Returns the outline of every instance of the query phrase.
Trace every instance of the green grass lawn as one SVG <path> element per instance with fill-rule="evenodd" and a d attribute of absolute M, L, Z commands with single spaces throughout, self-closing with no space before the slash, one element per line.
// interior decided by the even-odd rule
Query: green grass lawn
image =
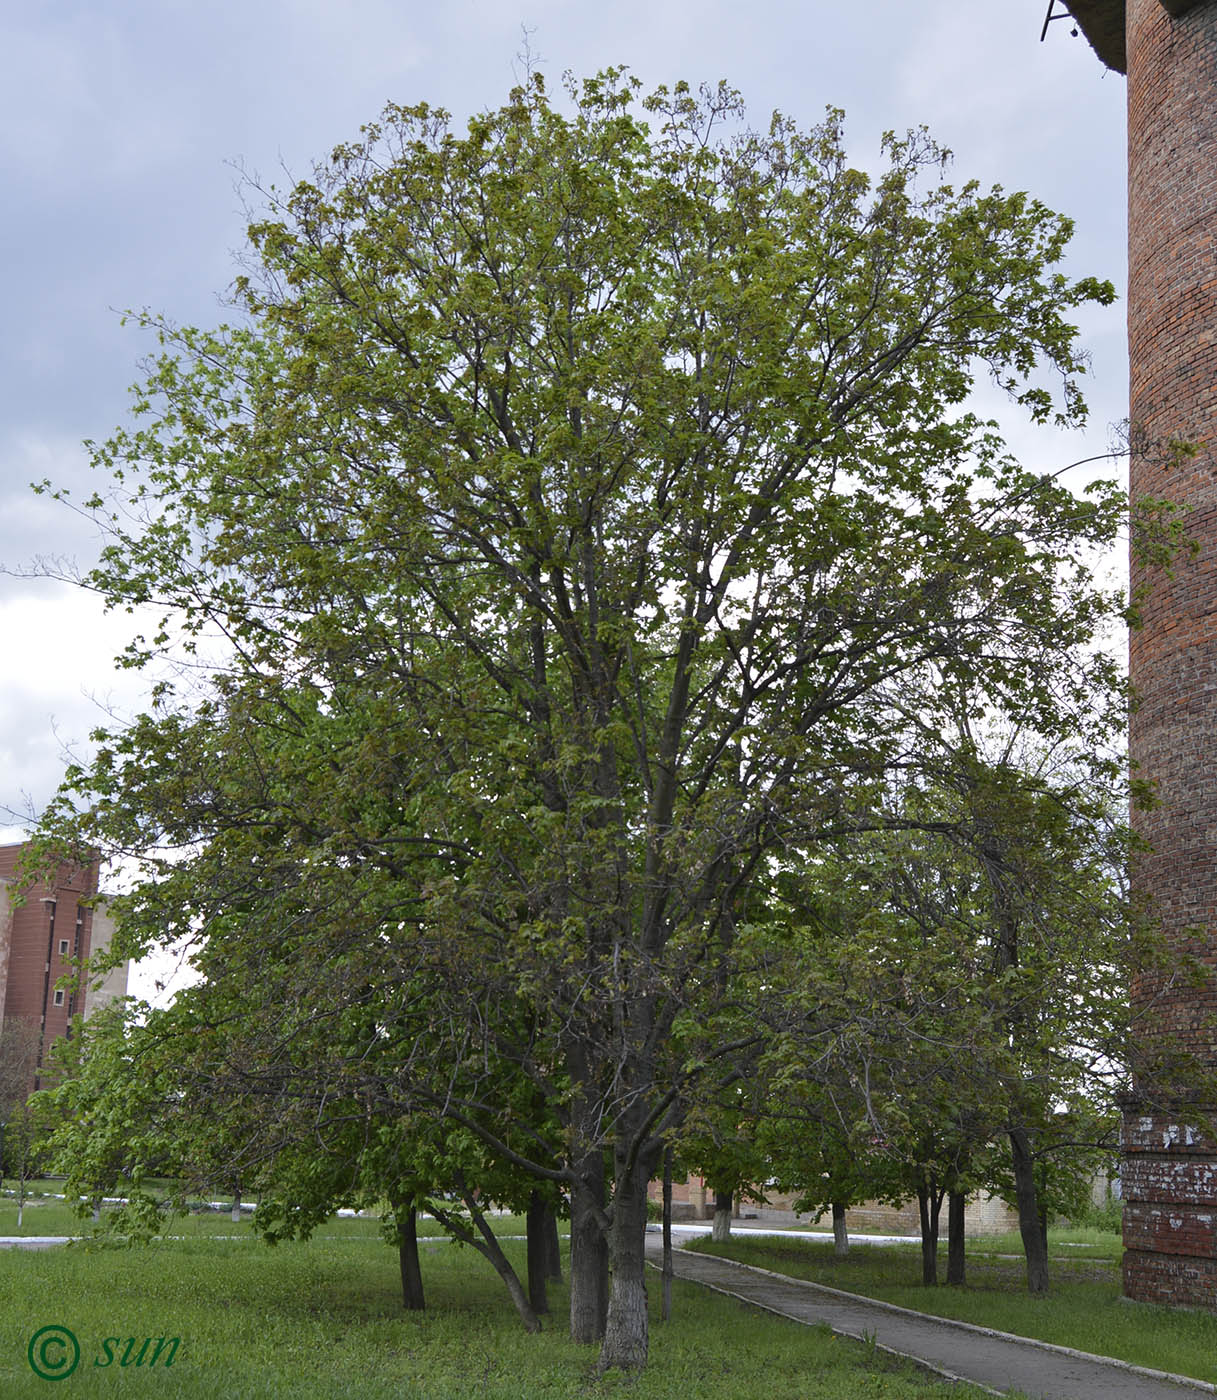
<path fill-rule="evenodd" d="M 965 1288 L 926 1287 L 920 1283 L 921 1262 L 919 1246 L 856 1246 L 844 1260 L 834 1258 L 832 1244 L 774 1238 L 735 1238 L 720 1246 L 701 1238 L 688 1247 L 917 1309 L 1217 1383 L 1217 1318 L 1209 1314 L 1131 1304 L 1120 1298 L 1118 1237 L 1091 1232 L 1054 1232 L 1050 1237 L 1052 1291 L 1044 1298 L 1026 1294 L 1023 1259 L 998 1256 L 1017 1252 L 1018 1238 L 984 1238 L 970 1242 Z M 1077 1240 L 1083 1248 L 1066 1248 L 1069 1240 Z M 940 1277 L 945 1277 L 945 1256 L 940 1262 Z"/>
<path fill-rule="evenodd" d="M 1123 1254 L 1123 1243 L 1119 1233 L 1087 1227 L 1063 1227 L 1049 1230 L 1048 1239 L 1051 1260 L 1065 1263 L 1078 1258 L 1102 1258 L 1118 1264 Z M 1023 1254 L 1021 1239 L 1017 1231 L 1005 1234 L 973 1237 L 966 1242 L 969 1256 L 1014 1254 L 1022 1258 Z M 940 1246 L 945 1251 L 945 1241 Z"/>
<path fill-rule="evenodd" d="M 641 1379 L 595 1376 L 595 1350 L 574 1346 L 565 1335 L 566 1289 L 554 1289 L 554 1315 L 540 1336 L 525 1335 L 501 1286 L 485 1262 L 468 1250 L 437 1242 L 421 1245 L 429 1311 L 417 1315 L 401 1311 L 396 1254 L 382 1243 L 351 1235 L 275 1247 L 200 1238 L 131 1248 L 60 1248 L 36 1252 L 0 1250 L 0 1394 L 9 1400 L 104 1396 L 194 1400 L 463 1400 L 548 1400 L 552 1397 L 707 1400 L 962 1400 L 979 1392 L 932 1382 L 907 1366 L 890 1366 L 863 1346 L 756 1312 L 691 1285 L 675 1285 L 673 1321 L 658 1323 L 658 1280 L 652 1278 L 651 1365 Z M 34 1375 L 27 1359 L 27 1343 L 39 1328 L 54 1324 L 70 1329 L 80 1344 L 81 1362 L 60 1387 Z M 171 1369 L 92 1365 L 106 1356 L 105 1337 L 181 1337 Z M 523 1244 L 506 1245 L 517 1268 L 523 1267 Z"/>

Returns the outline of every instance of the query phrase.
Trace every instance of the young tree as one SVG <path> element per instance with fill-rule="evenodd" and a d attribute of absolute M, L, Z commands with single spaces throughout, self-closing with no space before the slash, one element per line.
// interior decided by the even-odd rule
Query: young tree
<path fill-rule="evenodd" d="M 0 1180 L 5 1175 L 8 1166 L 21 1164 L 25 1159 L 26 1123 L 25 1105 L 31 1091 L 38 1066 L 40 1035 L 37 1022 L 11 1016 L 0 1024 Z M 12 1174 L 21 1176 L 24 1190 L 24 1170 Z"/>
<path fill-rule="evenodd" d="M 603 1340 L 603 1366 L 641 1367 L 647 1348 L 643 1239 L 647 1183 L 685 1110 L 687 1089 L 733 1051 L 681 1060 L 674 1032 L 725 996 L 740 897 L 768 859 L 839 831 L 900 756 L 890 703 L 960 675 L 975 678 L 984 706 L 1035 710 L 1046 702 L 1045 647 L 1059 678 L 1100 665 L 1084 648 L 1109 603 L 1094 592 L 1086 560 L 1117 529 L 1123 498 L 1111 487 L 1087 502 L 1007 459 L 992 429 L 962 407 L 978 374 L 988 374 L 1038 419 L 1082 417 L 1072 310 L 1112 288 L 1057 273 L 1070 225 L 1027 196 L 941 183 L 946 156 L 922 133 L 885 141 L 886 168 L 874 182 L 846 162 L 839 112 L 807 132 L 777 115 L 764 132 L 725 132 L 741 105 L 727 88 L 640 93 L 620 70 L 571 86 L 565 115 L 535 77 L 457 135 L 442 111 L 396 106 L 287 193 L 269 191 L 235 295 L 241 322 L 207 333 L 154 322 L 166 348 L 137 397 L 139 423 L 94 450 L 117 493 L 91 502 L 112 537 L 88 583 L 114 606 L 161 603 L 167 625 L 127 658 L 144 666 L 172 636 L 220 658 L 202 704 L 163 683 L 154 710 L 72 775 L 48 831 L 141 853 L 169 828 L 177 851 L 126 909 L 130 945 L 195 927 L 215 876 L 246 894 L 204 926 L 248 937 L 272 960 L 278 935 L 307 938 L 309 904 L 336 878 L 372 893 L 385 877 L 411 909 L 397 941 L 450 939 L 455 1041 L 492 1044 L 508 1023 L 514 1063 L 563 1124 L 560 1163 L 507 1143 L 495 1105 L 471 1093 L 436 1094 L 435 1105 L 498 1155 L 572 1196 L 572 1333 Z M 281 832 L 291 832 L 303 876 L 297 922 L 267 927 L 261 885 Z M 247 773 L 256 747 L 261 801 L 246 811 L 225 766 Z M 255 747 L 243 715 L 277 740 Z"/>
<path fill-rule="evenodd" d="M 38 1024 L 32 1020 L 11 1017 L 0 1023 L 0 1182 L 8 1171 L 17 1181 L 17 1226 L 21 1226 L 29 1181 L 36 1168 L 39 1131 L 29 1100 L 39 1066 L 42 1038 Z"/>
<path fill-rule="evenodd" d="M 850 837 L 786 885 L 796 956 L 787 956 L 784 983 L 792 989 L 785 1038 L 770 1055 L 787 1084 L 814 1067 L 818 1085 L 832 1091 L 842 1122 L 859 1124 L 903 1165 L 905 1194 L 918 1196 L 921 1207 L 926 1282 L 935 1281 L 939 1207 L 953 1196 L 951 1282 L 962 1279 L 962 1194 L 973 1185 L 998 1190 L 1018 1206 L 1031 1292 L 1047 1289 L 1046 1201 L 1039 1187 L 1050 1162 L 1060 1174 L 1056 1196 L 1105 1149 L 1105 1131 L 1081 1127 L 1111 1121 L 1127 1074 L 1134 1025 L 1126 991 L 1135 969 L 1161 963 L 1164 945 L 1130 907 L 1123 879 L 1128 830 L 1112 813 L 1115 770 L 1091 745 L 1098 735 L 1034 734 L 1027 725 L 984 734 L 980 707 L 961 709 L 947 701 L 927 744 L 894 789 L 891 829 Z M 836 1046 L 825 1046 L 824 1019 L 847 1012 L 853 1024 Z M 1009 1144 L 1004 1166 L 990 1148 L 999 1139 Z"/>
<path fill-rule="evenodd" d="M 267 1242 L 306 1237 L 341 1206 L 378 1207 L 401 1262 L 404 1307 L 424 1307 L 415 1224 L 419 1209 L 432 1214 L 453 1236 L 482 1254 L 499 1273 L 528 1330 L 538 1330 L 537 1310 L 544 1311 L 544 1283 L 528 1298 L 486 1218 L 490 1202 L 521 1206 L 535 1190 L 530 1180 L 489 1160 L 479 1139 L 428 1111 L 411 1095 L 408 1054 L 368 1028 L 368 998 L 333 999 L 323 1010 L 314 996 L 284 1001 L 279 972 L 269 986 L 251 987 L 248 977 L 214 978 L 186 989 L 169 1009 L 144 1009 L 136 1021 L 126 1008 L 111 1008 L 91 1020 L 61 1057 L 64 1082 L 37 1098 L 55 1124 L 49 1143 L 70 1194 L 83 1204 L 120 1189 L 126 1203 L 108 1221 L 110 1231 L 142 1238 L 161 1231 L 166 1211 L 183 1209 L 190 1196 L 242 1181 L 257 1192 L 260 1201 L 252 1224 Z M 169 1202 L 159 1202 L 143 1189 L 143 1179 L 153 1173 L 176 1180 Z"/>
<path fill-rule="evenodd" d="M 765 1149 L 758 1141 L 756 1118 L 758 1103 L 755 1082 L 749 1083 L 749 1071 L 756 1072 L 756 1053 L 736 1059 L 726 1084 L 720 1086 L 712 1099 L 693 1104 L 680 1135 L 678 1159 L 683 1170 L 700 1174 L 714 1193 L 713 1239 L 720 1242 L 729 1238 L 732 1214 L 744 1198 L 763 1200 L 763 1184 L 773 1174 Z M 707 1083 L 702 1090 L 712 1092 L 715 1086 Z"/>
<path fill-rule="evenodd" d="M 37 1023 L 33 1020 L 10 1017 L 0 1023 L 0 1121 L 5 1121 L 29 1095 L 37 1069 L 40 1036 Z"/>

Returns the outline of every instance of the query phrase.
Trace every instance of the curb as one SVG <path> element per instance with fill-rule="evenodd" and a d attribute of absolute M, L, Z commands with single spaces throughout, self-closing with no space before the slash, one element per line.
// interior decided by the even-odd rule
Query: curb
<path fill-rule="evenodd" d="M 1156 1369 L 1143 1367 L 1118 1359 L 954 1319 L 946 1318 L 776 1272 L 753 1265 L 711 1254 L 705 1257 L 836 1297 L 910 1317 L 999 1339 L 1023 1344 L 1073 1358 L 1112 1366 L 1130 1373 L 1194 1388 L 1208 1394 L 1217 1395 L 1217 1385 L 1194 1378 Z"/>

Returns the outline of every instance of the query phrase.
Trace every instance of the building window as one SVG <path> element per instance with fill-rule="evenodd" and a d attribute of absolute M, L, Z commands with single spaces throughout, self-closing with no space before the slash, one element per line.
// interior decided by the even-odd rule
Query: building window
<path fill-rule="evenodd" d="M 54 992 L 54 1006 L 62 1006 L 64 1003 L 64 993 L 63 989 L 56 989 Z"/>
<path fill-rule="evenodd" d="M 59 955 L 62 957 L 67 957 L 69 950 L 69 941 L 66 939 L 59 939 Z"/>

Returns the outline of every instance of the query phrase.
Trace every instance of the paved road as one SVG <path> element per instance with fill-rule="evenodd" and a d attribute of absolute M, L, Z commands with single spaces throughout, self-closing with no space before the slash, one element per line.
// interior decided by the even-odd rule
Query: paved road
<path fill-rule="evenodd" d="M 836 1332 L 856 1338 L 875 1337 L 878 1347 L 919 1361 L 948 1378 L 967 1381 L 999 1396 L 1018 1391 L 1039 1400 L 1198 1400 L 1199 1396 L 1217 1394 L 1217 1387 L 1131 1368 L 1105 1359 L 907 1310 L 737 1263 L 676 1248 L 673 1266 L 677 1277 L 695 1282 L 808 1325 L 825 1323 Z M 659 1232 L 647 1233 L 647 1258 L 658 1266 L 663 1250 Z"/>

